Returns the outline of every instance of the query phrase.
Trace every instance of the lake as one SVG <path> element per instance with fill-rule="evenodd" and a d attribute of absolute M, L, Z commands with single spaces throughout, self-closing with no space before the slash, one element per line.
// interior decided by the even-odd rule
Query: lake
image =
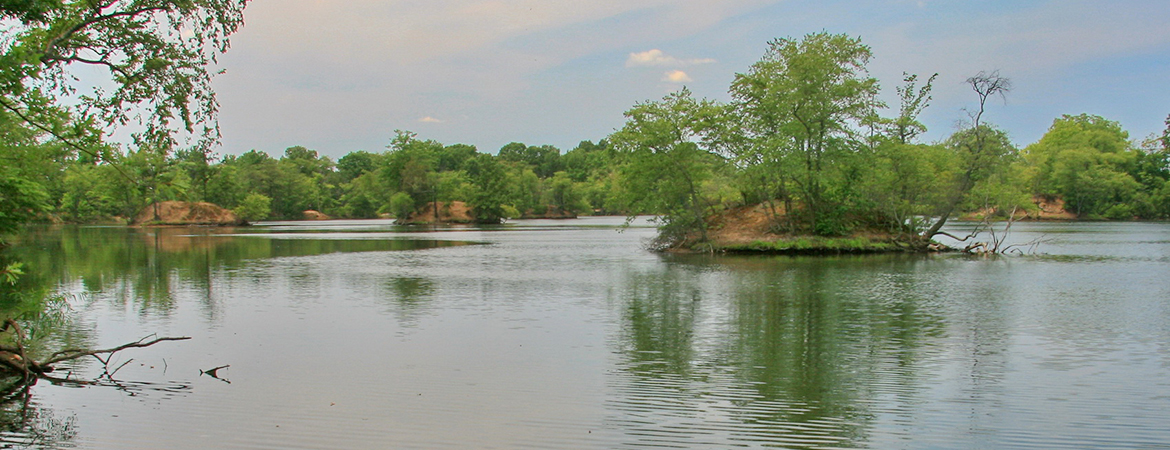
<path fill-rule="evenodd" d="M 1008 238 L 1019 243 L 1042 239 L 1033 253 L 987 258 L 951 254 L 804 257 L 664 255 L 642 249 L 655 230 L 643 224 L 619 231 L 620 218 L 600 217 L 563 221 L 517 221 L 491 228 L 406 229 L 384 221 L 273 222 L 237 229 L 82 227 L 35 227 L 12 250 L 26 263 L 27 281 L 62 293 L 70 305 L 66 321 L 47 331 L 46 346 L 112 347 L 153 334 L 193 338 L 117 353 L 106 368 L 91 358 L 60 369 L 59 374 L 98 382 L 94 384 L 39 384 L 0 410 L 0 445 L 39 448 L 124 449 L 464 449 L 859 448 L 890 449 L 1063 448 L 1170 449 L 1170 223 L 1018 223 Z M 226 365 L 215 378 L 200 371 Z M 956 234 L 973 225 L 951 225 Z"/>

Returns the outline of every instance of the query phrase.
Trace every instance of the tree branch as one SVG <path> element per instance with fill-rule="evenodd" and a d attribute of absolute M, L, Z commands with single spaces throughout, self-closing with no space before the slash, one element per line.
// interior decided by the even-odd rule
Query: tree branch
<path fill-rule="evenodd" d="M 95 356 L 99 354 L 112 354 L 126 349 L 148 347 L 157 343 L 167 341 L 189 340 L 192 337 L 162 337 L 147 341 L 148 336 L 134 342 L 129 343 L 116 347 L 108 349 L 94 350 L 70 349 L 59 351 L 50 356 L 51 357 L 40 365 L 47 365 L 88 356 Z"/>
<path fill-rule="evenodd" d="M 50 55 L 57 46 L 82 30 L 90 26 L 104 21 L 122 17 L 133 17 L 143 13 L 154 11 L 167 11 L 168 7 L 156 6 L 154 7 L 147 7 L 126 11 L 120 11 L 107 14 L 96 15 L 88 19 L 82 21 L 63 32 L 46 44 L 42 52 L 43 55 Z M 42 57 L 43 62 L 46 57 Z"/>

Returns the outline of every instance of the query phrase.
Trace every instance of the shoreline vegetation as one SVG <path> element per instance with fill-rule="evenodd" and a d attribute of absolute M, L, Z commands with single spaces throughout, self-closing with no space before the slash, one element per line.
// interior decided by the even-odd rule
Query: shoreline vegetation
<path fill-rule="evenodd" d="M 32 222 L 233 225 L 264 220 L 305 220 L 397 218 L 400 224 L 498 224 L 510 218 L 570 218 L 586 215 L 656 216 L 660 234 L 650 247 L 656 250 L 789 253 L 920 252 L 944 250 L 934 240 L 949 220 L 1151 220 L 1170 219 L 1170 117 L 1164 133 L 1134 140 L 1117 122 L 1089 114 L 1059 116 L 1041 140 L 1021 148 L 987 119 L 1012 90 L 1011 80 L 997 72 L 980 72 L 965 80 L 973 95 L 956 132 L 942 141 L 926 143 L 918 139 L 927 129 L 918 118 L 930 105 L 934 76 L 905 75 L 894 88 L 899 104 L 880 102 L 882 88 L 865 68 L 873 56 L 858 37 L 822 32 L 768 42 L 761 59 L 733 78 L 727 103 L 696 97 L 686 87 L 661 99 L 637 103 L 625 112 L 626 124 L 598 141 L 586 140 L 567 152 L 552 146 L 512 142 L 489 154 L 467 144 L 446 144 L 397 129 L 383 152 L 353 151 L 335 160 L 303 146 L 288 147 L 279 158 L 259 150 L 220 156 L 211 151 L 215 136 L 184 146 L 174 138 L 175 129 L 157 129 L 158 135 L 138 135 L 133 146 L 80 138 L 103 136 L 100 126 L 78 122 L 67 107 L 30 106 L 28 99 L 7 91 L 0 118 L 5 135 L 0 168 L 0 235 L 15 233 L 21 224 Z M 76 135 L 62 134 L 67 124 Z M 977 244 L 964 250 L 985 251 Z"/>

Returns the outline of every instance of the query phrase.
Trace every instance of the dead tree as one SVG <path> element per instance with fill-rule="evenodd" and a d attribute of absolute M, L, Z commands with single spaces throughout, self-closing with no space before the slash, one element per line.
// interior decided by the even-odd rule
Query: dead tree
<path fill-rule="evenodd" d="M 997 96 L 1006 101 L 1006 95 L 1013 88 L 1010 79 L 1002 76 L 996 71 L 989 73 L 982 71 L 966 80 L 978 98 L 978 110 L 968 112 L 971 122 L 971 128 L 955 134 L 952 138 L 960 155 L 962 167 L 957 184 L 935 222 L 921 235 L 922 241 L 927 242 L 934 236 L 938 234 L 959 205 L 971 190 L 978 184 L 986 180 L 1001 162 L 1002 154 L 994 138 L 1001 134 L 993 128 L 983 124 L 982 120 L 989 98 Z"/>

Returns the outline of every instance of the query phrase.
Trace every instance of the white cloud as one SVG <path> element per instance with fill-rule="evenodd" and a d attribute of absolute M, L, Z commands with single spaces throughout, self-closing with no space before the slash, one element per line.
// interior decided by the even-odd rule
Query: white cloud
<path fill-rule="evenodd" d="M 683 71 L 679 70 L 673 70 L 666 73 L 663 78 L 662 81 L 674 83 L 682 83 L 694 81 L 688 74 Z"/>
<path fill-rule="evenodd" d="M 418 122 L 423 123 L 444 123 L 444 121 L 440 119 L 435 118 L 431 116 L 426 116 L 419 119 L 418 118 Z"/>
<path fill-rule="evenodd" d="M 630 53 L 625 64 L 627 67 L 650 66 L 681 66 L 701 64 L 707 64 L 717 62 L 713 59 L 708 58 L 682 59 L 666 54 L 658 49 L 652 49 L 647 51 L 634 53 Z"/>

